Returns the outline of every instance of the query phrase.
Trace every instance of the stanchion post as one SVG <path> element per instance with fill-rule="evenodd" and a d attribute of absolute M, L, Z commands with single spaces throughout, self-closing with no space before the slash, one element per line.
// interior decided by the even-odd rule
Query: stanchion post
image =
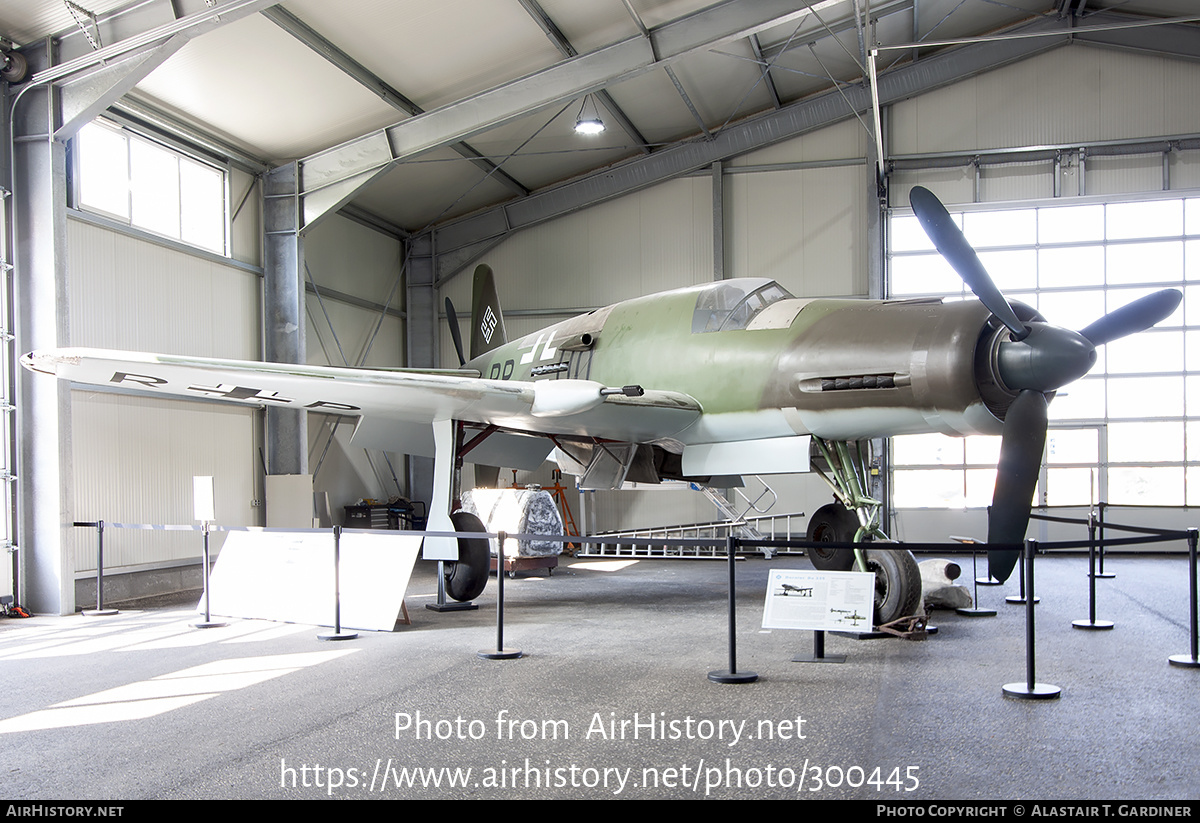
<path fill-rule="evenodd" d="M 729 670 L 710 671 L 707 676 L 713 682 L 731 684 L 755 682 L 758 678 L 757 673 L 750 671 L 738 672 L 736 668 L 736 571 L 737 540 L 732 534 L 726 538 L 726 545 L 728 572 L 728 636 Z"/>
<path fill-rule="evenodd" d="M 228 623 L 211 620 L 210 601 L 210 569 L 209 520 L 202 520 L 201 529 L 203 537 L 203 565 L 202 569 L 204 590 L 204 620 L 189 624 L 193 627 L 202 629 L 224 627 Z"/>
<path fill-rule="evenodd" d="M 1026 560 L 1025 553 L 1021 552 L 1018 568 L 1019 594 L 1006 596 L 1006 602 L 1013 604 L 1025 604 L 1027 596 L 1026 593 L 1026 583 L 1025 566 Z M 1034 604 L 1038 603 L 1038 598 L 1031 598 Z"/>
<path fill-rule="evenodd" d="M 86 616 L 110 616 L 120 613 L 115 609 L 106 609 L 103 604 L 104 545 L 104 520 L 98 520 L 95 525 L 97 530 L 97 575 L 96 579 L 97 595 L 96 608 L 92 610 L 85 610 L 81 613 Z"/>
<path fill-rule="evenodd" d="M 1097 503 L 1098 517 L 1098 539 L 1099 543 L 1098 552 L 1098 569 L 1095 573 L 1096 578 L 1115 578 L 1115 573 L 1105 571 L 1105 510 L 1108 504 L 1104 502 Z"/>
<path fill-rule="evenodd" d="M 1114 623 L 1108 620 L 1096 621 L 1096 589 L 1095 582 L 1098 575 L 1096 567 L 1097 557 L 1097 525 L 1094 513 L 1089 510 L 1088 517 L 1089 564 L 1089 619 L 1072 621 L 1072 626 L 1079 629 L 1090 630 L 1106 630 L 1114 628 Z"/>
<path fill-rule="evenodd" d="M 1015 699 L 1034 700 L 1058 699 L 1061 695 L 1061 689 L 1055 685 L 1037 683 L 1035 676 L 1035 613 L 1034 557 L 1038 543 L 1033 540 L 1027 540 L 1024 547 L 1025 561 L 1024 566 L 1027 578 L 1026 623 L 1026 661 L 1027 675 L 1025 683 L 1011 683 L 1003 686 L 1003 695 Z"/>
<path fill-rule="evenodd" d="M 973 598 L 973 606 L 955 609 L 956 614 L 969 617 L 992 617 L 997 615 L 997 611 L 994 609 L 979 607 L 979 597 L 978 588 L 980 584 L 980 579 L 977 572 L 977 562 L 978 552 L 972 548 L 972 569 L 974 581 Z M 986 580 L 991 580 L 990 574 Z"/>
<path fill-rule="evenodd" d="M 1198 622 L 1197 563 L 1197 556 L 1198 530 L 1194 528 L 1189 528 L 1187 537 L 1189 550 L 1190 636 L 1191 649 L 1189 655 L 1174 655 L 1169 658 L 1169 664 L 1187 668 L 1200 668 L 1200 626 Z"/>
<path fill-rule="evenodd" d="M 476 655 L 483 659 L 502 660 L 519 658 L 523 656 L 521 649 L 508 649 L 504 648 L 503 627 L 504 589 L 504 549 L 507 536 L 506 532 L 500 531 L 497 535 L 497 579 L 498 583 L 497 612 L 497 642 L 495 650 L 481 650 Z"/>
<path fill-rule="evenodd" d="M 334 632 L 319 634 L 317 639 L 325 641 L 338 641 L 355 639 L 359 636 L 357 632 L 343 632 L 341 628 L 340 609 L 340 542 L 342 526 L 333 526 L 334 550 Z"/>

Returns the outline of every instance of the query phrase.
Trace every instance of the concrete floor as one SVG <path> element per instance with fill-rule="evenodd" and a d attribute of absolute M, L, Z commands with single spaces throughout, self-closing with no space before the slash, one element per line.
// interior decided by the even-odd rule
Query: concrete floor
<path fill-rule="evenodd" d="M 848 655 L 844 665 L 792 663 L 794 653 L 812 651 L 812 633 L 759 629 L 769 568 L 807 568 L 805 560 L 749 560 L 738 564 L 738 665 L 761 674 L 753 685 L 715 685 L 706 672 L 726 667 L 726 565 L 716 561 L 641 561 L 616 570 L 595 561 L 568 562 L 553 575 L 507 581 L 506 642 L 528 655 L 516 661 L 482 661 L 475 652 L 495 645 L 494 580 L 476 612 L 437 614 L 422 608 L 434 594 L 434 564 L 419 563 L 407 596 L 414 624 L 337 643 L 319 642 L 314 627 L 235 619 L 224 629 L 191 630 L 195 610 L 178 603 L 133 609 L 109 618 L 53 617 L 0 621 L 0 661 L 5 693 L 0 709 L 0 773 L 9 799 L 274 798 L 857 798 L 874 800 L 985 799 L 1194 799 L 1200 797 L 1199 670 L 1168 666 L 1168 655 L 1189 653 L 1186 558 L 1112 558 L 1116 579 L 1099 581 L 1099 617 L 1117 622 L 1112 632 L 1073 630 L 1071 620 L 1087 617 L 1086 559 L 1059 556 L 1039 561 L 1037 680 L 1062 687 L 1059 701 L 1025 702 L 1003 698 L 1002 685 L 1025 680 L 1025 611 L 1002 601 L 1017 585 L 980 590 L 999 616 L 975 619 L 936 612 L 937 635 L 924 642 L 828 637 L 827 652 Z"/>

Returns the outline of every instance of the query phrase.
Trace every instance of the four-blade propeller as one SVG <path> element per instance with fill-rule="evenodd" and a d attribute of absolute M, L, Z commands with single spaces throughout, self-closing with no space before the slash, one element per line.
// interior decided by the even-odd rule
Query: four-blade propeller
<path fill-rule="evenodd" d="M 1183 295 L 1176 289 L 1167 289 L 1145 296 L 1102 317 L 1078 332 L 1039 321 L 1021 322 L 937 197 L 923 187 L 913 187 L 909 203 L 934 245 L 993 316 L 1008 329 L 1012 339 L 1000 344 L 997 359 L 999 378 L 1016 396 L 1005 415 L 995 490 L 989 515 L 988 544 L 1015 544 L 1025 538 L 1047 432 L 1047 394 L 1085 375 L 1096 361 L 1095 347 L 1144 330 L 1167 318 L 1177 307 Z M 1009 577 L 1020 554 L 1015 550 L 989 550 L 990 575 L 1001 582 Z"/>

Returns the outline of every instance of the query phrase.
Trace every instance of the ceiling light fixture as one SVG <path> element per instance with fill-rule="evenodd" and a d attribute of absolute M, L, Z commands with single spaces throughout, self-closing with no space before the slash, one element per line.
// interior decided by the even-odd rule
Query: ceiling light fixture
<path fill-rule="evenodd" d="M 599 115 L 598 108 L 591 95 L 585 95 L 583 103 L 577 117 L 574 129 L 576 133 L 589 136 L 599 134 L 605 130 L 605 125 Z"/>

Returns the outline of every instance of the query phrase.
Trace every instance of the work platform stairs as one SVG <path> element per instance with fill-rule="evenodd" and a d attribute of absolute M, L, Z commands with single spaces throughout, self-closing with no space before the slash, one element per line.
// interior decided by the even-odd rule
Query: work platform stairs
<path fill-rule="evenodd" d="M 709 547 L 664 545 L 660 542 L 665 539 L 723 540 L 731 535 L 748 540 L 778 539 L 783 540 L 804 539 L 807 522 L 804 513 L 768 514 L 778 500 L 776 492 L 760 477 L 753 477 L 754 484 L 762 488 L 755 494 L 736 487 L 732 490 L 740 500 L 736 503 L 718 489 L 691 483 L 688 488 L 703 494 L 714 504 L 720 519 L 709 522 L 608 532 L 598 536 L 647 541 L 627 545 L 587 544 L 578 556 L 602 557 L 667 557 L 692 558 L 725 557 L 725 546 Z M 768 550 L 768 557 L 775 553 Z"/>

